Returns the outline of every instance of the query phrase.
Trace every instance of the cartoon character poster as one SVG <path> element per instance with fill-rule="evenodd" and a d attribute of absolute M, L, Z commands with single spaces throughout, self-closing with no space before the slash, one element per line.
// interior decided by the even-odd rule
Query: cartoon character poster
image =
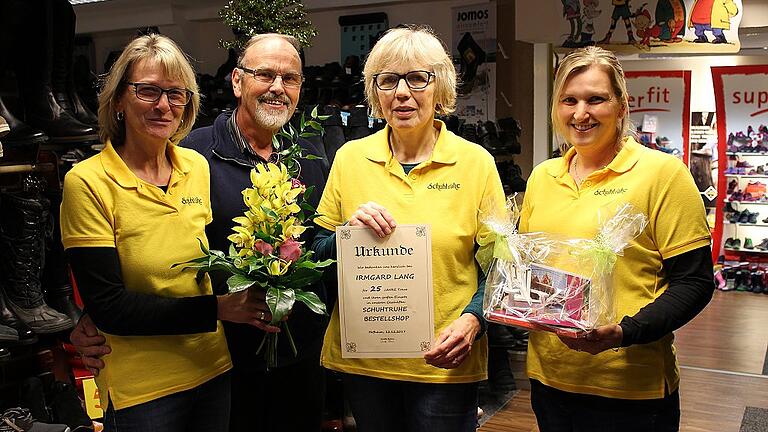
<path fill-rule="evenodd" d="M 738 29 L 743 11 L 741 0 L 560 0 L 561 24 L 560 40 L 554 42 L 564 50 L 592 45 L 598 45 L 619 53 L 641 53 L 645 52 L 674 53 L 734 53 L 739 51 Z M 522 39 L 544 41 L 536 37 L 527 37 L 528 30 L 522 29 Z"/>

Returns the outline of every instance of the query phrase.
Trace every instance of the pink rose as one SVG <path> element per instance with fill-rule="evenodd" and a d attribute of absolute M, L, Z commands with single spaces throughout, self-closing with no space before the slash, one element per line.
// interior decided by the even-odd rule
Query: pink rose
<path fill-rule="evenodd" d="M 292 178 L 291 180 L 291 184 L 293 189 L 302 187 L 304 185 L 296 178 Z"/>
<path fill-rule="evenodd" d="M 254 242 L 253 249 L 256 251 L 260 252 L 261 254 L 266 256 L 272 254 L 272 253 L 274 249 L 270 244 L 259 239 Z"/>
<path fill-rule="evenodd" d="M 302 253 L 301 248 L 301 243 L 297 241 L 292 239 L 287 239 L 279 248 L 279 254 L 280 258 L 286 261 L 290 262 L 294 262 L 298 260 Z"/>

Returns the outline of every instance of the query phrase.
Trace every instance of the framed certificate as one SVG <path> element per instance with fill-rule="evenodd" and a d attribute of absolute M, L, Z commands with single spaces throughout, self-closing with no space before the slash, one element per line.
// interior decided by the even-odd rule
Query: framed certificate
<path fill-rule="evenodd" d="M 367 227 L 339 226 L 336 231 L 339 291 L 339 305 L 342 357 L 347 358 L 419 358 L 432 347 L 434 336 L 434 322 L 431 251 L 431 235 L 429 225 L 399 225 L 388 237 L 381 239 Z"/>

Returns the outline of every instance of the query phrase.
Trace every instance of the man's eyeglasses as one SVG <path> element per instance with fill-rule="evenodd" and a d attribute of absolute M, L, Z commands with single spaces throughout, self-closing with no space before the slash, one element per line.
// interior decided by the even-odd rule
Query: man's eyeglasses
<path fill-rule="evenodd" d="M 137 82 L 126 82 L 126 84 L 133 86 L 137 98 L 143 101 L 150 102 L 157 102 L 162 96 L 164 92 L 167 96 L 169 104 L 175 106 L 185 106 L 189 104 L 194 93 L 190 90 L 182 88 L 176 88 L 164 89 L 153 84 Z"/>
<path fill-rule="evenodd" d="M 249 74 L 251 74 L 255 80 L 265 84 L 272 84 L 278 76 L 281 78 L 282 84 L 286 87 L 300 87 L 304 81 L 304 77 L 300 74 L 291 72 L 281 74 L 269 69 L 250 69 L 239 65 L 238 68 Z"/>
<path fill-rule="evenodd" d="M 391 72 L 384 72 L 373 75 L 374 83 L 378 89 L 387 91 L 395 89 L 399 84 L 400 80 L 404 79 L 408 87 L 412 90 L 420 90 L 426 88 L 435 74 L 428 71 L 419 70 L 415 71 L 411 71 L 404 74 L 399 74 Z"/>

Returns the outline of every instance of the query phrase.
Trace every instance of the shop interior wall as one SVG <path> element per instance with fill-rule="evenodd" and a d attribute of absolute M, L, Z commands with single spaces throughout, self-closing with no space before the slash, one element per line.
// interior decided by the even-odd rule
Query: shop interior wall
<path fill-rule="evenodd" d="M 77 14 L 77 34 L 89 34 L 94 41 L 95 62 L 94 69 L 99 73 L 104 73 L 104 63 L 111 51 L 121 49 L 135 34 L 137 28 L 157 26 L 160 32 L 173 38 L 195 59 L 197 71 L 213 74 L 226 59 L 227 53 L 218 46 L 219 40 L 230 38 L 231 33 L 218 16 L 218 11 L 226 4 L 226 0 L 112 0 L 107 2 L 79 5 L 74 8 Z M 319 34 L 305 51 L 307 65 L 319 65 L 340 60 L 339 48 L 340 40 L 339 16 L 377 12 L 387 13 L 390 27 L 401 23 L 423 23 L 431 25 L 447 46 L 452 46 L 452 20 L 451 8 L 473 4 L 494 3 L 481 0 L 392 0 L 384 2 L 365 0 L 304 0 L 309 17 Z M 524 126 L 521 140 L 523 151 L 516 159 L 526 177 L 533 166 L 534 154 L 534 140 L 547 139 L 546 128 L 538 130 L 533 128 L 534 74 L 540 75 L 542 71 L 534 67 L 534 44 L 515 42 L 515 12 L 516 0 L 497 0 L 497 38 L 506 55 L 499 55 L 497 66 L 497 118 L 513 116 Z M 544 159 L 547 155 L 546 151 L 537 158 Z M 545 96 L 538 98 L 539 102 L 547 100 Z"/>
<path fill-rule="evenodd" d="M 218 11 L 227 2 L 219 0 L 183 2 L 175 0 L 113 0 L 108 2 L 79 5 L 75 8 L 77 15 L 77 34 L 90 34 L 95 44 L 97 72 L 103 72 L 103 64 L 110 51 L 117 50 L 133 37 L 137 28 L 157 26 L 162 33 L 174 38 L 188 53 L 198 61 L 198 70 L 203 73 L 215 73 L 217 67 L 226 60 L 226 52 L 218 46 L 218 40 L 230 38 L 231 32 L 218 18 Z M 474 2 L 463 0 L 424 0 L 376 2 L 370 1 L 305 1 L 311 21 L 318 31 L 312 47 L 306 48 L 306 64 L 318 65 L 341 60 L 339 52 L 340 35 L 338 21 L 338 16 L 378 12 L 387 13 L 390 26 L 404 23 L 425 23 L 431 25 L 446 44 L 451 46 L 451 7 L 477 3 L 488 3 L 481 0 Z"/>

